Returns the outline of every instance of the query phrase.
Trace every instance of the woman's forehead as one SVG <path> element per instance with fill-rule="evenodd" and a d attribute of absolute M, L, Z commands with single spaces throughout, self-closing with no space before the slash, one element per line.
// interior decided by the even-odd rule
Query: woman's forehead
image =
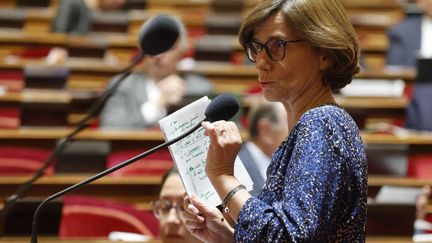
<path fill-rule="evenodd" d="M 254 29 L 254 38 L 259 40 L 262 41 L 267 41 L 267 39 L 261 39 L 263 38 L 278 37 L 285 38 L 289 39 L 294 37 L 294 33 L 291 27 L 281 12 L 277 12 L 267 18 Z"/>

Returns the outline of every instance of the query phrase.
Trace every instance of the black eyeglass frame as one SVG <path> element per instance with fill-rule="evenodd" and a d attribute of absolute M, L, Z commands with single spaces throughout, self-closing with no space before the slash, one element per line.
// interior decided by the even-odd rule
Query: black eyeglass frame
<path fill-rule="evenodd" d="M 262 44 L 254 39 L 245 45 L 246 48 L 245 51 L 248 58 L 251 62 L 256 63 L 256 57 L 254 61 L 253 57 L 252 59 L 252 55 L 255 54 L 255 56 L 264 49 L 265 49 L 267 55 L 271 60 L 276 61 L 280 61 L 284 59 L 286 52 L 286 48 L 289 42 L 290 43 L 295 43 L 304 42 L 304 40 L 302 39 L 291 40 L 277 39 L 271 39 L 266 42 L 266 43 Z M 278 60 L 273 57 L 269 47 L 268 48 L 268 44 L 276 41 L 281 43 L 277 43 L 283 45 L 283 54 Z M 260 47 L 260 51 L 255 49 L 254 44 L 258 45 Z"/>
<path fill-rule="evenodd" d="M 153 215 L 158 219 L 166 218 L 173 207 L 176 212 L 176 214 L 179 219 L 183 220 L 183 216 L 182 214 L 184 210 L 182 204 L 177 205 L 172 202 L 168 200 L 158 200 L 154 201 L 151 201 L 151 204 Z M 169 210 L 165 213 L 167 214 L 160 213 L 157 209 L 164 204 L 169 206 Z"/>

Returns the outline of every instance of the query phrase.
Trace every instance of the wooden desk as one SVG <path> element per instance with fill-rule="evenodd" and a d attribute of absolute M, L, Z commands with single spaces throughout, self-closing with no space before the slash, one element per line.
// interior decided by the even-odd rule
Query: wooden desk
<path fill-rule="evenodd" d="M 77 135 L 76 139 L 127 142 L 133 142 L 137 144 L 152 143 L 159 143 L 164 142 L 163 134 L 159 129 L 143 130 L 119 130 L 97 129 L 90 129 L 82 132 Z M 0 141 L 15 140 L 28 141 L 37 140 L 57 140 L 63 137 L 71 131 L 70 129 L 58 128 L 33 128 L 29 129 L 3 130 L 0 129 Z M 423 145 L 432 146 L 432 134 L 428 133 L 412 132 L 407 132 L 406 134 L 398 136 L 393 134 L 373 134 L 365 132 L 361 132 L 362 139 L 367 144 L 396 144 L 419 145 Z M 242 139 L 248 139 L 248 134 L 244 129 L 241 133 Z"/>
<path fill-rule="evenodd" d="M 368 186 L 371 187 L 379 187 L 384 185 L 400 187 L 421 187 L 425 185 L 432 185 L 432 178 L 430 179 L 423 179 L 413 178 L 399 177 L 381 176 L 369 175 L 368 180 Z"/>
<path fill-rule="evenodd" d="M 178 71 L 185 73 L 195 73 L 203 75 L 213 81 L 215 85 L 215 91 L 221 93 L 221 92 L 242 93 L 251 88 L 257 86 L 257 72 L 254 66 L 250 65 L 236 65 L 227 63 L 215 62 L 198 62 L 193 68 L 183 68 Z M 106 64 L 102 59 L 88 58 L 69 58 L 64 65 L 70 68 L 71 72 L 68 81 L 68 87 L 74 89 L 90 89 L 103 88 L 108 80 L 118 73 L 126 64 L 118 64 L 114 65 Z M 403 69 L 386 68 L 382 69 L 374 69 L 362 70 L 357 76 L 358 78 L 369 79 L 402 79 L 409 83 L 414 80 L 416 73 L 415 69 Z M 21 71 L 25 65 L 37 65 L 44 66 L 48 65 L 44 61 L 36 60 L 31 61 L 27 60 L 19 60 L 12 62 L 0 61 L 0 70 Z"/>
<path fill-rule="evenodd" d="M 73 192 L 77 194 L 122 200 L 136 204 L 148 203 L 153 200 L 157 199 L 160 188 L 161 176 L 118 177 L 106 176 L 89 184 L 84 187 Z M 46 198 L 46 197 L 84 180 L 92 176 L 93 175 L 64 175 L 46 176 L 39 179 L 35 182 L 25 196 L 30 197 Z M 6 197 L 10 195 L 30 177 L 27 176 L 0 176 L 0 199 L 3 201 Z"/>
<path fill-rule="evenodd" d="M 366 240 L 367 243 L 406 243 L 413 242 L 412 237 L 398 237 L 386 236 L 382 236 L 380 237 L 376 236 L 374 237 L 367 237 Z"/>
<path fill-rule="evenodd" d="M 113 243 L 105 239 L 86 239 L 62 240 L 55 238 L 39 237 L 38 240 L 42 243 L 55 243 L 53 242 L 60 243 Z M 367 237 L 366 240 L 367 243 L 404 243 L 413 242 L 411 237 L 393 237 L 389 236 L 385 237 Z M 15 243 L 26 243 L 30 242 L 30 237 L 26 238 L 21 238 L 8 237 L 6 238 L 0 238 L 0 242 Z M 154 240 L 146 241 L 148 243 L 162 243 L 158 238 Z M 143 243 L 141 242 L 130 242 L 133 243 Z"/>
<path fill-rule="evenodd" d="M 110 243 L 114 242 L 103 238 L 89 239 L 75 239 L 65 240 L 54 237 L 38 237 L 38 242 L 43 243 Z M 11 243 L 29 243 L 30 241 L 30 236 L 28 237 L 4 237 L 0 238 L 0 242 Z M 153 239 L 145 242 L 149 243 L 161 243 L 163 242 L 159 239 Z M 133 243 L 142 243 L 142 241 L 140 242 L 130 242 Z"/>
<path fill-rule="evenodd" d="M 370 134 L 363 132 L 361 134 L 363 141 L 367 144 L 396 144 L 419 145 L 432 145 L 432 133 L 409 132 L 405 133 L 407 134 L 402 134 L 398 136 L 393 134 Z"/>

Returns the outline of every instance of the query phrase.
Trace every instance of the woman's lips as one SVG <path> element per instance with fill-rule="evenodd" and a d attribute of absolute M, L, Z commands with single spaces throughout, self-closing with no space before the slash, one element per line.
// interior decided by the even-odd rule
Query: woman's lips
<path fill-rule="evenodd" d="M 272 86 L 272 84 L 275 82 L 271 81 L 261 81 L 259 82 L 262 88 L 266 88 Z"/>

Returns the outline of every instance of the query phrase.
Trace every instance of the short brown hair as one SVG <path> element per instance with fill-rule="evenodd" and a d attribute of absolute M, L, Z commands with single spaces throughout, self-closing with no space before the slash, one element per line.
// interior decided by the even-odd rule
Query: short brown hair
<path fill-rule="evenodd" d="M 294 30 L 298 37 L 307 41 L 313 46 L 324 52 L 330 59 L 332 64 L 328 70 L 324 73 L 324 82 L 335 90 L 341 89 L 351 82 L 354 75 L 358 73 L 360 69 L 359 64 L 359 47 L 357 35 L 346 13 L 345 9 L 340 0 L 262 0 L 252 11 L 246 18 L 240 29 L 239 36 L 239 40 L 243 47 L 252 40 L 255 28 L 269 17 L 279 12 L 283 14 L 287 22 Z"/>

